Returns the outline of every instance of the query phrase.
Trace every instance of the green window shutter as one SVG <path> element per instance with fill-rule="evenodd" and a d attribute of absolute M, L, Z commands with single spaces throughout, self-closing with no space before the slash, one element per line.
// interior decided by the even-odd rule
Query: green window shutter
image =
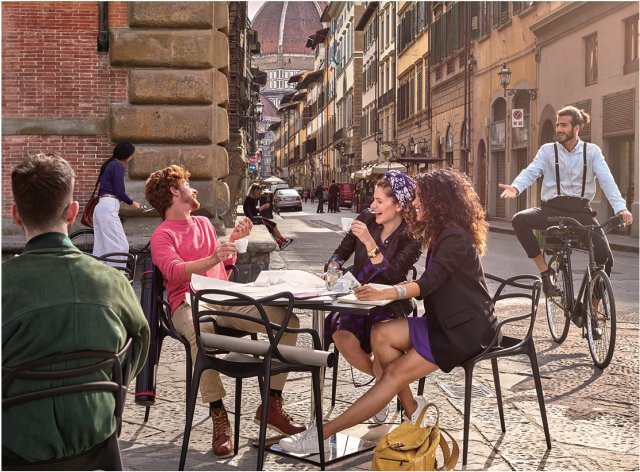
<path fill-rule="evenodd" d="M 456 2 L 453 6 L 449 13 L 452 17 L 451 26 L 452 24 L 452 53 L 457 52 L 460 46 L 459 35 L 460 35 L 459 26 L 459 7 L 460 3 Z"/>
<path fill-rule="evenodd" d="M 494 28 L 498 28 L 500 23 L 499 24 L 500 16 L 500 2 L 494 2 L 496 1 L 492 2 L 491 3 L 493 18 L 493 26 Z"/>
<path fill-rule="evenodd" d="M 446 33 L 446 24 L 447 14 L 445 13 L 439 17 L 438 21 L 439 25 L 439 56 L 438 60 L 439 62 L 445 59 L 447 54 L 446 53 L 447 40 Z"/>
<path fill-rule="evenodd" d="M 429 53 L 431 63 L 437 63 L 436 56 L 437 47 L 436 44 L 436 22 L 429 24 Z"/>
<path fill-rule="evenodd" d="M 470 32 L 470 40 L 476 40 L 479 38 L 480 28 L 480 2 L 469 2 L 466 7 L 469 8 L 469 14 L 470 24 L 466 26 Z"/>

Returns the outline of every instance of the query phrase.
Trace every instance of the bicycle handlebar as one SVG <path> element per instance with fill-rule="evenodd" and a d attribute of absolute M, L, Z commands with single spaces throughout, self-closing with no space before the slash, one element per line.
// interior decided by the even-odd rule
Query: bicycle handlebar
<path fill-rule="evenodd" d="M 595 230 L 604 228 L 616 221 L 620 227 L 624 227 L 624 223 L 621 217 L 615 214 L 602 224 L 600 225 L 583 225 L 579 222 L 573 218 L 569 217 L 547 217 L 547 223 L 558 224 L 561 226 L 568 226 L 575 227 L 579 229 L 590 230 Z"/>

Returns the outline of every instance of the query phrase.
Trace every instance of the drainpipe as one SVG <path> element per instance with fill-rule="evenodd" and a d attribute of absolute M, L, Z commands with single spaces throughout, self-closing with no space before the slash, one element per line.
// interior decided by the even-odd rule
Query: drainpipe
<path fill-rule="evenodd" d="M 97 47 L 97 51 L 103 53 L 108 52 L 109 48 L 109 44 L 108 7 L 109 1 L 98 1 L 98 28 Z"/>

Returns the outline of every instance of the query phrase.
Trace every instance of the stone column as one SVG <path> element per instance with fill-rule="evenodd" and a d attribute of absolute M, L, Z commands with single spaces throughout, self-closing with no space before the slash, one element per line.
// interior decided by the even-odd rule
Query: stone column
<path fill-rule="evenodd" d="M 133 198 L 144 202 L 144 182 L 151 172 L 171 164 L 183 165 L 191 174 L 192 186 L 197 189 L 202 206 L 199 212 L 211 218 L 218 229 L 222 229 L 220 218 L 229 208 L 229 188 L 220 180 L 228 174 L 229 168 L 227 152 L 223 145 L 229 140 L 229 127 L 227 115 L 229 55 L 228 37 L 229 21 L 227 2 L 129 2 L 128 7 L 129 28 L 111 29 L 110 66 L 128 69 L 127 102 L 112 104 L 110 110 L 110 132 L 112 141 L 130 141 L 136 145 L 136 155 L 129 165 L 127 188 Z"/>

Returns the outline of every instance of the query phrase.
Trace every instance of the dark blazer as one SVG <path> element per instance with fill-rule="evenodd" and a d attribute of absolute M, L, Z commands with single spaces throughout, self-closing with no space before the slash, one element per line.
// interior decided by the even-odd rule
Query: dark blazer
<path fill-rule="evenodd" d="M 435 245 L 428 250 L 426 269 L 418 281 L 425 308 L 425 315 L 428 321 L 429 339 L 432 353 L 437 364 L 442 371 L 447 372 L 479 353 L 490 343 L 496 330 L 497 320 L 493 313 L 493 304 L 485 282 L 483 269 L 471 234 L 459 227 L 452 227 L 444 230 L 437 239 Z"/>
<path fill-rule="evenodd" d="M 368 212 L 363 212 L 356 219 L 364 222 L 373 238 L 378 244 L 385 243 L 384 260 L 372 268 L 370 272 L 365 274 L 366 279 L 358 281 L 364 284 L 371 275 L 375 275 L 368 282 L 392 285 L 405 281 L 407 273 L 418 260 L 422 252 L 419 243 L 408 234 L 406 222 L 403 220 L 400 226 L 388 237 L 386 241 L 382 241 L 380 235 L 383 228 L 375 222 L 375 215 Z M 370 262 L 365 245 L 349 230 L 329 261 L 335 261 L 341 264 L 349 259 L 354 253 L 353 275 L 357 277 Z M 409 300 L 401 300 L 385 306 L 406 314 L 411 312 L 411 304 Z"/>

